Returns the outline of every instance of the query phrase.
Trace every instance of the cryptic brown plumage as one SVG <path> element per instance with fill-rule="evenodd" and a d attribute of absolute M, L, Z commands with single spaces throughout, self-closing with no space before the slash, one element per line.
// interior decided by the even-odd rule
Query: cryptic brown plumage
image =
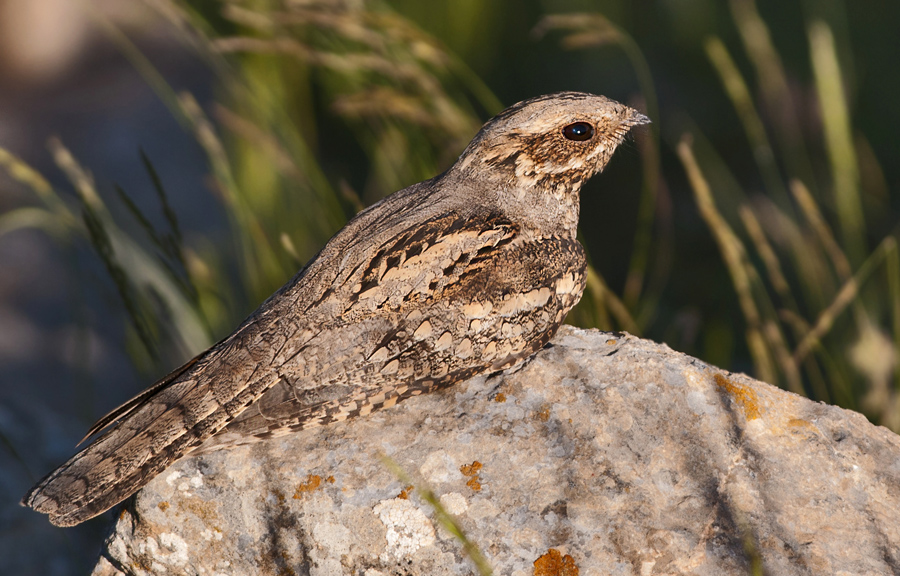
<path fill-rule="evenodd" d="M 234 333 L 97 423 L 90 434 L 114 424 L 108 431 L 38 483 L 22 503 L 48 515 L 54 524 L 68 527 L 100 514 L 130 495 L 179 458 L 199 449 L 206 451 L 365 414 L 480 373 L 508 368 L 528 358 L 548 342 L 583 293 L 586 260 L 576 237 L 581 185 L 604 167 L 631 127 L 649 121 L 635 110 L 600 96 L 570 92 L 539 97 L 513 105 L 485 124 L 454 165 L 444 174 L 401 190 L 363 211 L 338 232 L 306 267 L 255 311 Z"/>

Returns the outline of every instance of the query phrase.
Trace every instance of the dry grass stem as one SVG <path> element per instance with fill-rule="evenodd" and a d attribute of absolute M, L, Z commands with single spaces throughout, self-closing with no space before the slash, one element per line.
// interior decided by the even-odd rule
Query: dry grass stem
<path fill-rule="evenodd" d="M 705 44 L 706 53 L 719 75 L 725 89 L 737 112 L 745 131 L 755 159 L 768 191 L 784 209 L 789 207 L 787 196 L 764 125 L 757 111 L 749 90 L 741 74 L 722 41 L 716 37 L 710 37 Z"/>
<path fill-rule="evenodd" d="M 598 327 L 611 327 L 606 310 L 613 316 L 622 328 L 632 334 L 641 335 L 640 328 L 624 304 L 613 292 L 609 290 L 602 278 L 590 264 L 587 269 L 586 286 L 594 301 L 597 316 L 596 320 Z"/>
<path fill-rule="evenodd" d="M 836 318 L 850 305 L 854 303 L 860 288 L 883 260 L 896 252 L 896 240 L 891 236 L 887 236 L 876 249 L 865 261 L 856 274 L 847 280 L 831 303 L 818 317 L 812 329 L 797 346 L 793 355 L 795 362 L 799 364 L 811 350 L 831 329 Z"/>
<path fill-rule="evenodd" d="M 782 270 L 781 265 L 775 252 L 765 235 L 763 229 L 751 208 L 746 205 L 741 205 L 739 209 L 740 217 L 750 237 L 766 268 L 768 277 L 776 291 L 785 303 L 792 309 L 796 310 L 796 305 L 789 285 Z"/>
<path fill-rule="evenodd" d="M 749 265 L 746 261 L 746 250 L 716 208 L 709 186 L 694 156 L 689 135 L 684 135 L 677 147 L 677 153 L 687 173 L 701 215 L 713 233 L 729 271 L 747 324 L 747 341 L 751 351 L 758 377 L 769 382 L 777 382 L 777 377 L 769 351 L 762 334 L 761 318 L 753 297 L 750 277 L 748 273 Z"/>
<path fill-rule="evenodd" d="M 800 180 L 792 180 L 789 185 L 794 198 L 806 219 L 825 251 L 828 255 L 839 278 L 843 281 L 848 280 L 852 274 L 851 266 L 849 261 L 833 235 L 829 226 L 822 215 L 816 202 L 805 185 Z"/>

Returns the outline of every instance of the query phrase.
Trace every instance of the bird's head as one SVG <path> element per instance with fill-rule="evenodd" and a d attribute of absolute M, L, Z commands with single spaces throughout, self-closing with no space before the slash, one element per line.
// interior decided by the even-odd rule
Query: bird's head
<path fill-rule="evenodd" d="M 635 110 L 605 97 L 576 92 L 563 92 L 533 98 L 511 106 L 486 123 L 461 155 L 453 169 L 468 179 L 480 181 L 483 190 L 496 191 L 498 201 L 507 212 L 546 213 L 546 217 L 565 220 L 561 225 L 574 231 L 578 217 L 578 192 L 585 181 L 605 167 L 615 150 L 633 126 L 648 123 L 649 119 Z"/>

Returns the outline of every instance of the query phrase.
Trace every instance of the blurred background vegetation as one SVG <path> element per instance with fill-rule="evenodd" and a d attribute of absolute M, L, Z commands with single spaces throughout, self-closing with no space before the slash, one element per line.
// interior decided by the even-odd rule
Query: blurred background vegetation
<path fill-rule="evenodd" d="M 563 89 L 600 93 L 644 111 L 653 119 L 582 192 L 581 234 L 592 264 L 588 290 L 569 323 L 645 336 L 729 370 L 741 371 L 811 398 L 861 411 L 873 421 L 900 432 L 900 263 L 897 252 L 900 170 L 898 151 L 900 77 L 893 70 L 900 55 L 900 3 L 846 3 L 839 0 L 558 0 L 389 0 L 147 0 L 128 10 L 99 0 L 74 4 L 95 42 L 92 57 L 68 60 L 56 87 L 88 82 L 90 95 L 80 102 L 64 90 L 61 96 L 77 115 L 79 105 L 114 111 L 87 125 L 50 127 L 43 152 L 0 130 L 0 264 L 39 234 L 52 239 L 61 256 L 18 259 L 10 267 L 33 281 L 0 293 L 0 355 L 6 369 L 0 388 L 0 437 L 5 449 L 0 522 L 14 573 L 84 573 L 93 559 L 102 522 L 64 532 L 12 505 L 30 484 L 70 454 L 78 430 L 229 331 L 297 271 L 355 212 L 381 197 L 447 169 L 485 119 L 518 100 Z M 94 71 L 121 61 L 164 109 L 151 126 L 116 141 L 107 127 L 140 110 L 129 91 L 110 89 L 110 79 Z M 46 360 L 21 361 L 24 322 L 72 325 L 62 339 L 67 359 L 47 381 Z M 48 281 L 64 293 L 51 308 L 66 319 L 48 319 L 39 297 Z M 59 554 L 27 559 L 25 541 L 41 541 L 44 550 L 60 539 Z M 4 88 L 23 81 L 7 61 Z M 168 122 L 181 129 L 160 133 L 155 124 Z M 125 159 L 110 169 L 109 156 Z M 42 265 L 49 273 L 25 274 Z M 19 103 L 32 97 L 21 87 Z M 22 301 L 25 314 L 10 313 Z"/>

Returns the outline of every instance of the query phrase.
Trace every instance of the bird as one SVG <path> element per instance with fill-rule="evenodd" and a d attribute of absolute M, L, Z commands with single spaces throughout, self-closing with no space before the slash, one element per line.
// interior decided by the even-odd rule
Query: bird
<path fill-rule="evenodd" d="M 438 390 L 479 374 L 503 371 L 527 360 L 548 343 L 582 294 L 586 279 L 586 255 L 577 238 L 581 185 L 604 168 L 632 128 L 650 120 L 634 109 L 607 98 L 582 92 L 560 92 L 523 100 L 486 122 L 448 171 L 390 195 L 360 212 L 332 237 L 312 260 L 226 337 L 98 421 L 85 438 L 103 433 L 38 483 L 23 497 L 22 504 L 46 515 L 56 526 L 73 526 L 98 515 L 126 499 L 177 460 L 184 457 L 361 416 L 411 397 Z"/>

